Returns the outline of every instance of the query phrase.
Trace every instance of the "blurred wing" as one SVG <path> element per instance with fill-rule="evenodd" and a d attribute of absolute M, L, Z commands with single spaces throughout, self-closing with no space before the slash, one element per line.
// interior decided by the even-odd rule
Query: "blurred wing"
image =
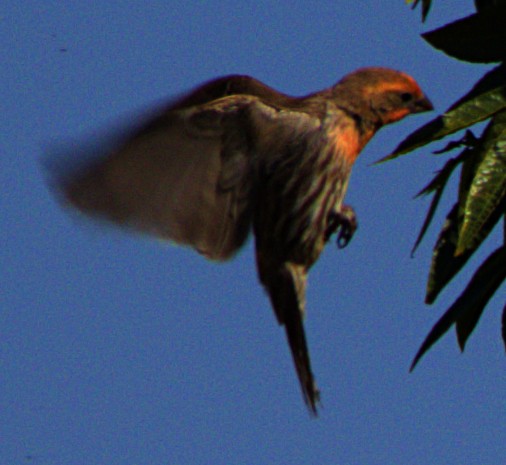
<path fill-rule="evenodd" d="M 252 208 L 251 201 L 255 178 L 248 147 L 242 109 L 248 106 L 254 98 L 243 96 L 225 98 L 202 106 L 167 111 L 152 121 L 121 147 L 107 157 L 79 170 L 62 181 L 61 187 L 67 200 L 76 207 L 87 214 L 100 216 L 121 225 L 132 227 L 140 231 L 192 247 L 209 258 L 219 260 L 228 259 L 244 242 L 250 229 Z"/>

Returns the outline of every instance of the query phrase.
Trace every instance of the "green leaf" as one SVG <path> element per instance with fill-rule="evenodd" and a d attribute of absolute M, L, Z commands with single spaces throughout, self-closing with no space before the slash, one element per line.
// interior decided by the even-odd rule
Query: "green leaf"
<path fill-rule="evenodd" d="M 460 179 L 458 201 L 447 216 L 445 223 L 435 244 L 428 282 L 425 302 L 429 304 L 433 303 L 440 292 L 453 278 L 460 270 L 489 234 L 501 217 L 502 213 L 506 207 L 506 200 L 494 210 L 480 231 L 477 240 L 470 249 L 456 257 L 456 253 L 459 234 L 464 216 L 466 202 L 469 195 L 470 188 L 478 168 L 482 162 L 484 154 L 483 146 L 487 145 L 481 139 L 477 140 L 473 138 L 468 148 L 459 155 L 463 161 Z M 495 133 L 492 129 L 498 127 L 490 124 L 485 131 L 483 137 L 489 143 Z"/>
<path fill-rule="evenodd" d="M 441 291 L 454 277 L 462 268 L 468 260 L 493 229 L 503 214 L 506 204 L 506 199 L 493 213 L 488 219 L 480 232 L 479 238 L 472 248 L 466 250 L 460 255 L 455 255 L 461 222 L 459 202 L 455 204 L 447 216 L 445 223 L 440 233 L 435 245 L 433 255 L 427 286 L 425 301 L 428 304 L 432 304 L 435 300 Z"/>
<path fill-rule="evenodd" d="M 438 171 L 436 175 L 420 192 L 416 194 L 415 198 L 419 197 L 423 195 L 427 195 L 432 192 L 440 190 L 445 187 L 446 183 L 456 167 L 462 162 L 465 155 L 467 151 L 463 151 L 458 157 L 452 158 L 447 161 L 442 169 Z"/>
<path fill-rule="evenodd" d="M 462 268 L 472 254 L 468 251 L 456 257 L 455 254 L 459 228 L 458 214 L 460 205 L 456 203 L 447 216 L 445 222 L 434 247 L 433 255 L 428 280 L 425 301 L 428 304 L 432 304 L 440 292 Z"/>
<path fill-rule="evenodd" d="M 465 204 L 463 222 L 460 230 L 456 254 L 461 254 L 465 249 L 472 248 L 475 241 L 479 239 L 479 234 L 484 224 L 494 211 L 503 201 L 506 195 L 506 110 L 495 116 L 487 128 L 482 138 L 482 155 L 480 154 L 481 161 L 478 166 L 470 187 Z"/>
<path fill-rule="evenodd" d="M 455 255 L 456 247 L 458 240 L 458 235 L 461 228 L 461 221 L 463 217 L 463 208 L 473 179 L 478 165 L 481 160 L 477 147 L 479 147 L 477 142 L 473 140 L 473 146 L 468 148 L 461 154 L 463 158 L 462 168 L 460 177 L 458 202 L 453 207 L 447 216 L 445 222 L 436 242 L 434 248 L 427 286 L 425 302 L 431 305 L 441 291 L 453 278 L 460 270 L 471 256 L 473 251 L 469 251 L 458 256 Z"/>
<path fill-rule="evenodd" d="M 432 220 L 447 183 L 454 170 L 463 159 L 467 151 L 463 151 L 458 157 L 450 159 L 429 184 L 416 195 L 416 197 L 429 194 L 431 192 L 435 191 L 435 193 L 430 206 L 425 220 L 411 252 L 412 257 L 421 242 Z"/>
<path fill-rule="evenodd" d="M 471 130 L 466 130 L 464 136 L 460 139 L 455 141 L 451 141 L 442 149 L 437 150 L 433 151 L 433 154 L 439 155 L 453 150 L 462 146 L 465 146 L 471 148 L 476 146 L 478 139 L 476 138 Z"/>
<path fill-rule="evenodd" d="M 418 362 L 434 343 L 438 341 L 449 329 L 453 324 L 457 322 L 457 332 L 459 345 L 463 351 L 467 339 L 475 327 L 486 305 L 495 292 L 506 278 L 506 247 L 502 246 L 492 253 L 478 269 L 464 291 L 434 326 L 422 344 L 413 361 L 409 371 L 412 371 Z"/>
<path fill-rule="evenodd" d="M 483 151 L 481 147 L 481 140 L 477 140 L 472 149 L 469 149 L 469 152 L 463 164 L 460 179 L 458 193 L 459 213 L 459 217 L 463 217 L 465 204 L 468 196 L 471 185 L 476 173 L 477 169 L 483 158 Z"/>
<path fill-rule="evenodd" d="M 506 57 L 506 29 L 505 25 L 506 11 L 506 5 L 496 5 L 482 10 L 482 11 L 451 23 L 432 31 L 421 34 L 424 39 L 435 48 L 442 51 L 448 55 L 461 60 L 479 63 L 486 63 L 503 61 Z"/>
<path fill-rule="evenodd" d="M 416 130 L 397 146 L 391 154 L 374 163 L 381 163 L 398 157 L 420 147 L 428 144 L 488 118 L 506 107 L 506 66 L 502 65 L 487 73 L 464 97 L 453 105 L 443 114 Z"/>
<path fill-rule="evenodd" d="M 463 352 L 467 340 L 476 326 L 486 306 L 489 301 L 506 278 L 506 247 L 502 246 L 489 256 L 476 272 L 465 290 L 458 299 L 460 309 L 456 323 L 456 328 L 458 343 Z"/>

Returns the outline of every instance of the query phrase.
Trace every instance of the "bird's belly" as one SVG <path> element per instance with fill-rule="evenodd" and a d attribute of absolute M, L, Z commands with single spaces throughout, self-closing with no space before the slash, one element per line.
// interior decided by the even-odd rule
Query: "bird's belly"
<path fill-rule="evenodd" d="M 329 214 L 339 210 L 343 200 L 347 183 L 347 176 L 339 166 L 328 166 L 322 171 L 314 170 L 304 174 L 300 173 L 300 181 L 287 183 L 273 182 L 263 188 L 255 218 L 254 226 L 257 245 L 282 261 L 289 261 L 309 267 L 317 260 L 325 245 Z"/>
<path fill-rule="evenodd" d="M 308 209 L 307 212 L 300 212 L 308 219 L 305 225 L 297 231 L 291 239 L 290 250 L 291 260 L 309 267 L 313 265 L 319 257 L 326 243 L 326 234 L 329 218 L 332 212 L 340 210 L 344 194 L 339 185 L 337 189 L 332 186 L 328 186 L 328 189 L 322 193 Z"/>

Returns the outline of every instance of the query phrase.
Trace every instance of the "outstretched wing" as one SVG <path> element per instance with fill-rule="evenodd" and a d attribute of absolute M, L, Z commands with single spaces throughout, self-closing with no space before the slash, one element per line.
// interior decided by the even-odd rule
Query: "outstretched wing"
<path fill-rule="evenodd" d="M 255 175 L 248 140 L 248 124 L 244 115 L 247 107 L 258 101 L 282 105 L 294 99 L 272 89 L 250 76 L 230 75 L 206 83 L 174 103 L 146 124 L 116 150 L 101 159 L 83 165 L 82 160 L 75 160 L 81 168 L 67 170 L 57 182 L 65 197 L 70 203 L 85 213 L 102 217 L 121 225 L 192 247 L 209 258 L 219 260 L 230 258 L 244 242 L 250 229 L 252 204 Z"/>
<path fill-rule="evenodd" d="M 140 231 L 192 247 L 211 259 L 226 260 L 244 243 L 250 229 L 255 175 L 247 141 L 248 133 L 244 110 L 257 98 L 240 95 L 225 98 L 202 105 L 176 110 L 169 109 L 149 123 L 133 137 L 106 157 L 63 177 L 60 185 L 65 197 L 71 204 L 87 214 L 103 217 L 120 225 L 132 227 Z"/>

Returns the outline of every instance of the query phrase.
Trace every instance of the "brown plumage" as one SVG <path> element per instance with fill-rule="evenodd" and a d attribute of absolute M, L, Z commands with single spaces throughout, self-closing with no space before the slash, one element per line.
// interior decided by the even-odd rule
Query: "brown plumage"
<path fill-rule="evenodd" d="M 384 68 L 365 68 L 348 75 L 331 88 L 300 98 L 284 95 L 248 76 L 226 76 L 203 85 L 164 110 L 107 156 L 63 178 L 60 185 L 68 202 L 85 213 L 100 216 L 119 224 L 191 247 L 211 260 L 228 260 L 243 245 L 251 229 L 254 233 L 259 277 L 269 296 L 278 321 L 285 328 L 304 398 L 311 411 L 316 414 L 319 395 L 313 376 L 303 325 L 307 272 L 318 258 L 330 234 L 340 227 L 348 228 L 349 209 L 344 210 L 342 204 L 353 163 L 361 150 L 379 128 L 414 113 L 430 110 L 432 106 L 413 79 L 406 74 Z"/>

